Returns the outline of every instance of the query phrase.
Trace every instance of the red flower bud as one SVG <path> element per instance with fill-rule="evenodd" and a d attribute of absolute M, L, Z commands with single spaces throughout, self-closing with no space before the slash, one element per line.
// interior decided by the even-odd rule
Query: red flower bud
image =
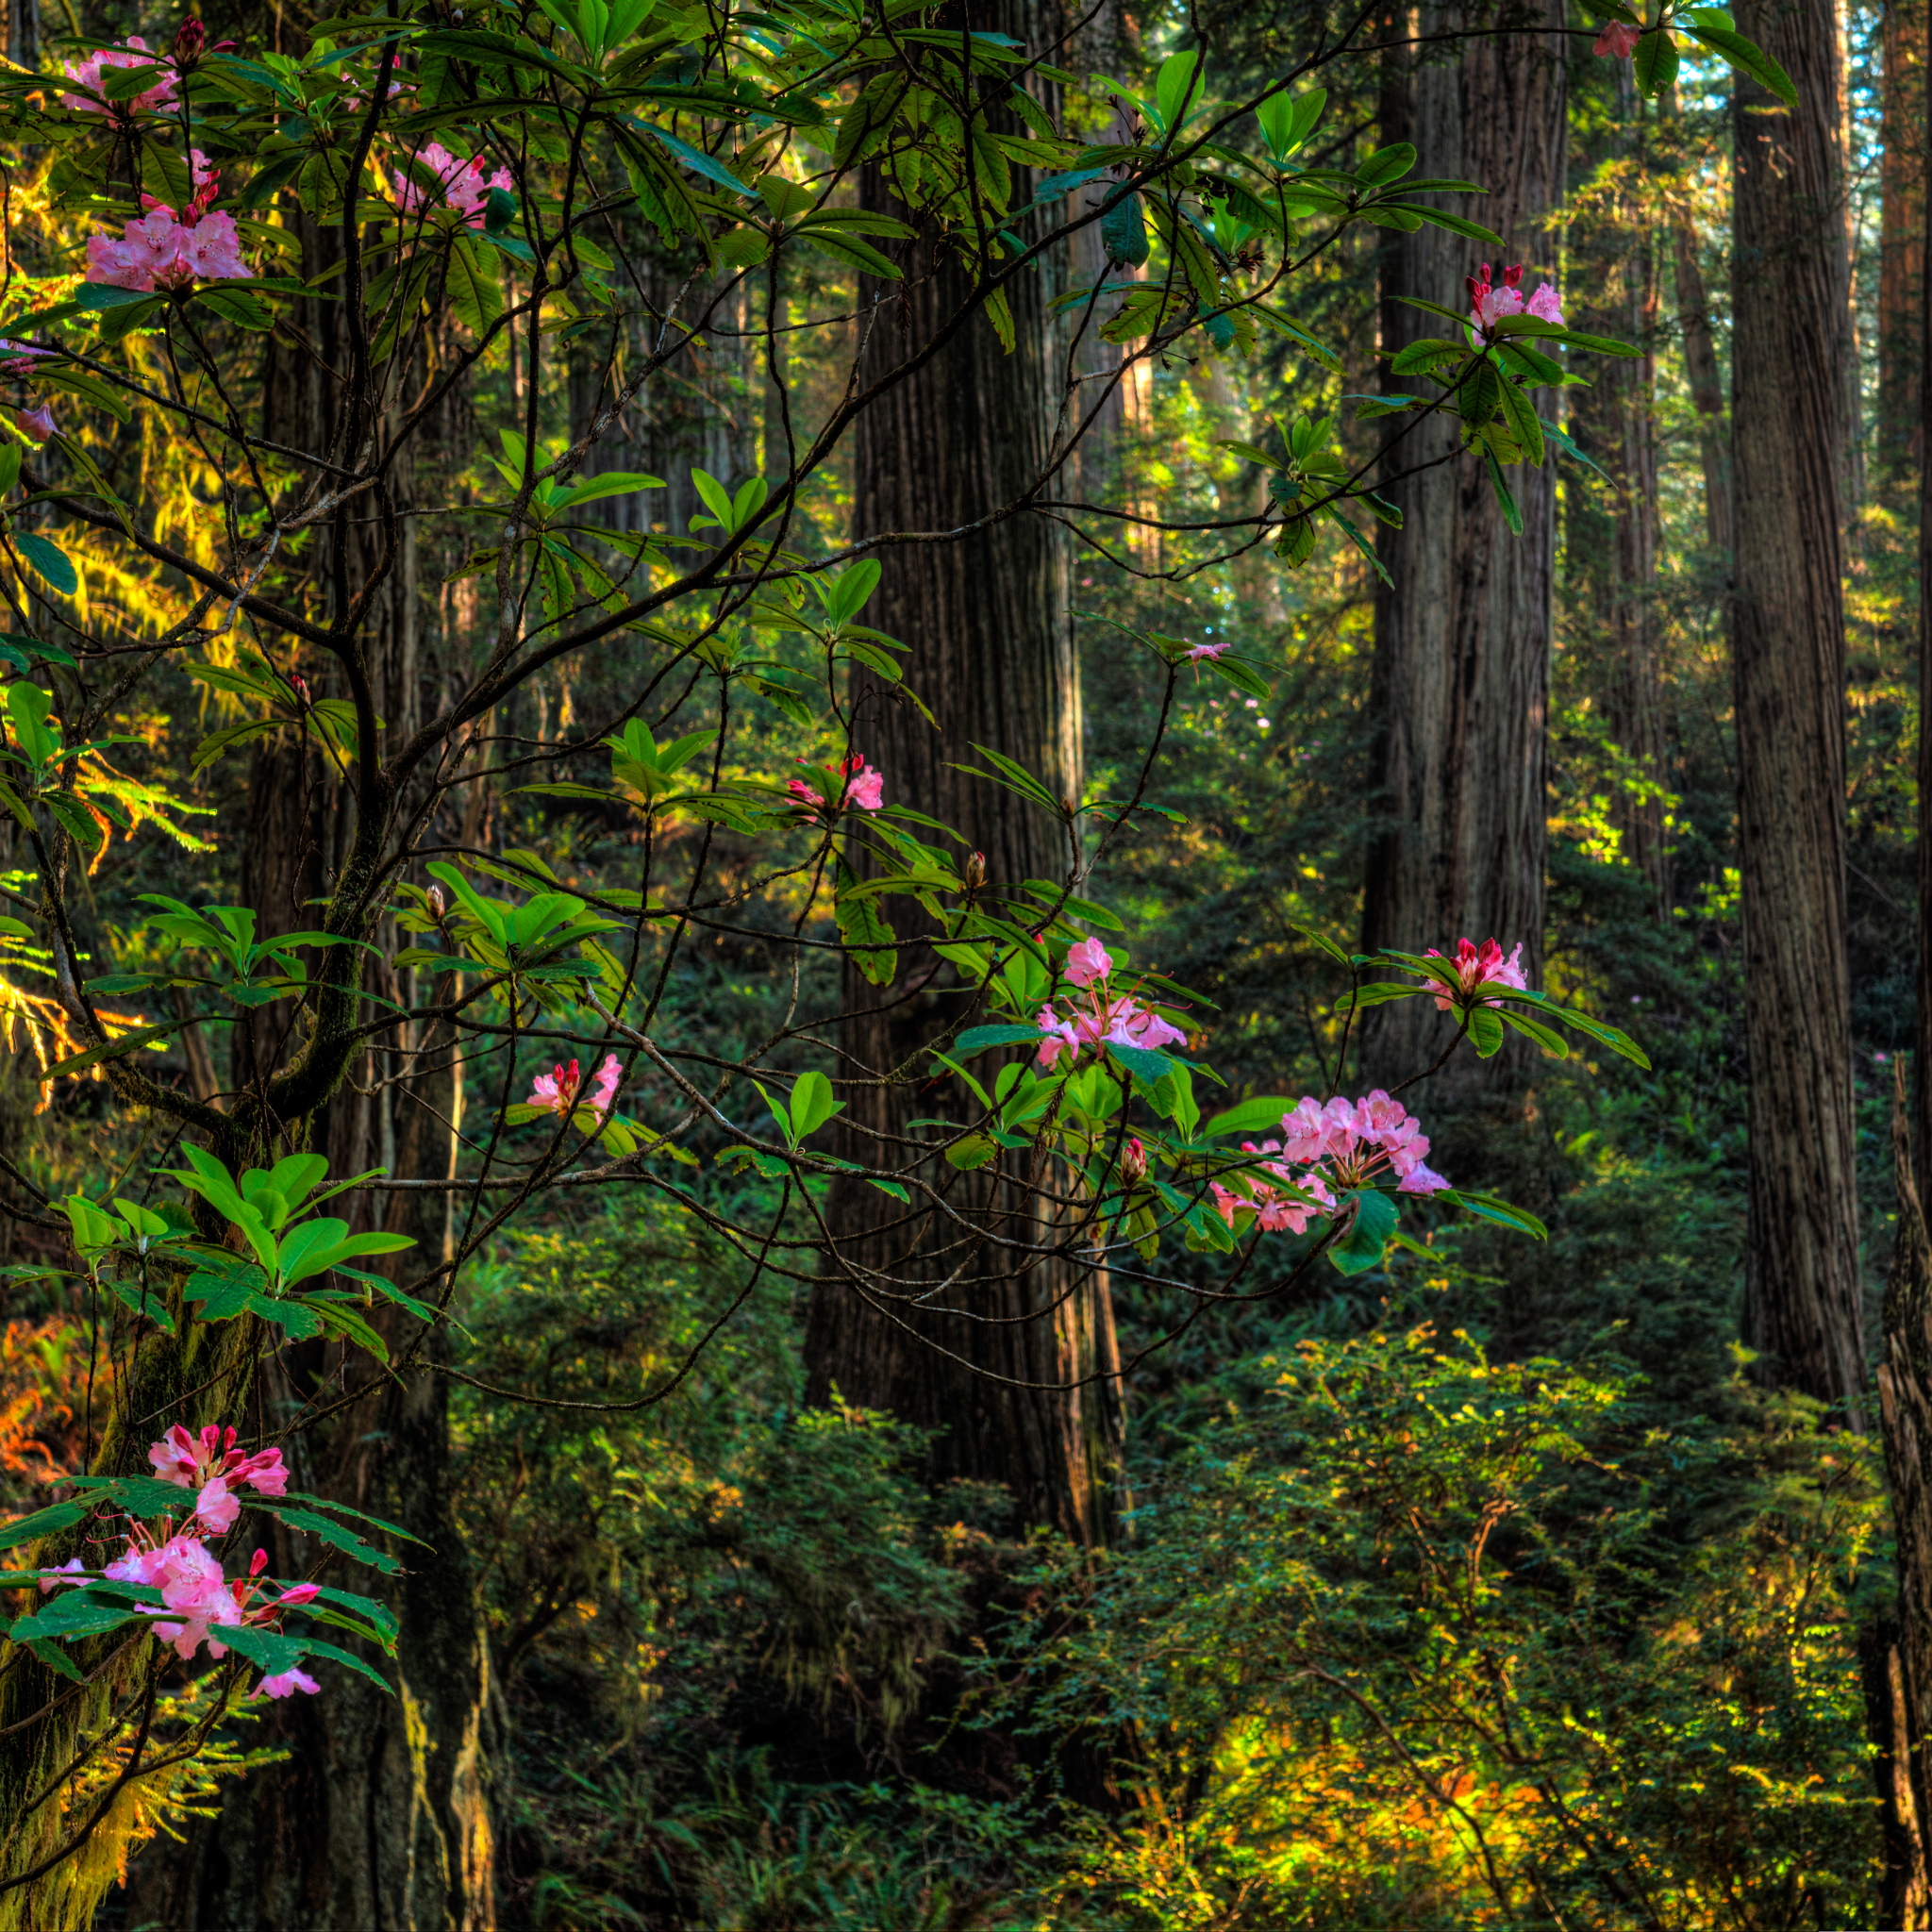
<path fill-rule="evenodd" d="M 207 28 L 199 18 L 191 16 L 183 21 L 178 29 L 174 42 L 173 51 L 177 65 L 191 64 L 200 57 L 207 45 Z"/>

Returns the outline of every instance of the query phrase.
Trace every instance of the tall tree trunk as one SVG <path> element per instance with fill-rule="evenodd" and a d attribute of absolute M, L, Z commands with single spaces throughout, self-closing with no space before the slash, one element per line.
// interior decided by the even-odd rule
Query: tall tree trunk
<path fill-rule="evenodd" d="M 1006 1484 L 1026 1522 L 1049 1524 L 1085 1543 L 1105 1541 L 1112 1522 L 1123 1428 L 1111 1307 L 1105 1280 L 1052 1257 L 1027 1264 L 995 1244 L 981 1246 L 945 1294 L 950 1313 L 887 1298 L 930 1285 L 888 1231 L 896 1207 L 869 1185 L 834 1185 L 828 1213 L 839 1249 L 813 1292 L 806 1343 L 810 1401 L 840 1397 L 937 1431 L 932 1474 Z M 885 772 L 889 793 L 957 828 L 985 855 L 991 891 L 1067 874 L 1071 856 L 1061 828 L 949 766 L 973 741 L 992 747 L 1037 773 L 1056 795 L 1078 800 L 1082 783 L 1080 713 L 1063 544 L 1054 523 L 1022 512 L 966 541 L 892 547 L 868 621 L 909 644 L 905 676 L 936 715 L 938 731 L 889 687 L 855 680 L 850 706 L 855 744 Z M 854 532 L 949 531 L 1024 496 L 1041 483 L 1063 381 L 1042 275 L 1011 285 L 1015 347 L 1008 355 L 984 315 L 860 420 L 854 452 Z M 885 994 L 848 973 L 841 1058 L 861 1083 L 845 1089 L 854 1149 L 875 1158 L 879 1143 L 860 1134 L 903 1135 L 908 1118 L 937 1109 L 914 1094 L 928 1067 L 920 1048 L 948 1007 L 943 990 L 908 993 L 908 983 L 931 963 L 908 952 L 900 983 Z M 875 379 L 957 311 L 972 285 L 923 238 L 908 246 L 908 281 L 880 291 L 890 302 L 869 338 L 863 380 Z M 1036 54 L 1053 42 L 1049 9 L 1011 3 L 982 24 L 1017 35 Z M 1013 1215 L 1008 1232 L 1050 1243 L 1053 1226 L 1028 1202 L 978 1187 L 976 1207 Z M 869 171 L 860 191 L 867 205 L 886 205 L 884 184 Z M 955 1253 L 929 1278 L 961 1265 Z"/>
<path fill-rule="evenodd" d="M 1925 237 L 1926 0 L 1887 0 L 1882 27 L 1883 85 L 1880 156 L 1880 258 L 1877 315 L 1879 387 L 1876 455 L 1881 479 L 1895 486 L 1923 461 L 1924 441 L 1920 403 Z"/>
<path fill-rule="evenodd" d="M 1724 401 L 1713 325 L 1700 261 L 1701 242 L 1693 223 L 1685 218 L 1674 225 L 1673 235 L 1676 306 L 1684 350 L 1686 378 L 1698 419 L 1700 458 L 1704 484 L 1707 539 L 1711 550 L 1728 560 L 1735 543 L 1730 441 L 1725 421 Z"/>
<path fill-rule="evenodd" d="M 1762 1356 L 1760 1373 L 1827 1402 L 1839 1419 L 1856 1427 L 1863 1412 L 1864 1364 L 1857 1225 L 1845 930 L 1844 658 L 1839 461 L 1845 435 L 1848 263 L 1840 155 L 1840 93 L 1835 14 L 1829 0 L 1749 0 L 1739 25 L 1785 66 L 1800 94 L 1793 112 L 1740 75 L 1737 84 L 1733 374 L 1737 537 L 1733 644 L 1750 1130 L 1744 1340 Z"/>
<path fill-rule="evenodd" d="M 491 1869 L 493 1835 L 486 1793 L 490 1690 L 487 1646 L 475 1583 L 450 1504 L 450 1450 L 440 1343 L 432 1341 L 429 1360 L 402 1387 L 372 1367 L 360 1380 L 360 1398 L 320 1436 L 300 1438 L 298 1481 L 399 1524 L 415 1537 L 402 1579 L 332 1565 L 329 1581 L 390 1602 L 401 1620 L 397 1658 L 370 1657 L 393 1685 L 393 1695 L 347 1672 L 331 1671 L 322 1695 L 275 1706 L 257 1741 L 286 1747 L 289 1760 L 225 1785 L 220 1814 L 196 1823 L 179 1844 L 158 1844 L 135 1862 L 126 1922 L 168 1932 L 486 1932 L 496 1924 Z M 458 1093 L 447 1027 L 424 1040 L 416 1074 L 401 1090 L 395 1159 L 406 1177 L 438 1179 L 454 1175 Z M 417 1249 L 397 1257 L 399 1279 L 425 1273 L 449 1253 L 451 1194 L 426 1191 L 358 1198 L 395 1203 L 387 1224 L 416 1238 Z M 399 1354 L 416 1323 L 386 1314 L 376 1319 Z M 293 1550 L 278 1552 L 277 1574 L 291 1574 L 301 1558 Z"/>
<path fill-rule="evenodd" d="M 1932 1735 L 1932 1261 L 1906 1122 L 1906 1101 L 1902 1079 L 1893 1112 L 1893 1164 L 1898 1204 L 1895 1239 L 1885 1300 L 1883 1352 L 1877 1374 L 1881 1428 L 1897 1545 L 1898 1599 L 1896 1616 L 1876 1621 L 1861 1635 L 1861 1659 L 1879 1792 L 1883 1862 L 1881 1917 L 1885 1925 L 1919 1932 L 1932 1926 L 1932 1868 L 1928 1868 L 1927 1827 L 1932 1824 L 1932 1763 L 1926 1757 Z M 1925 999 L 1930 974 L 1923 958 L 1919 974 L 1919 998 Z"/>
<path fill-rule="evenodd" d="M 1554 566 L 1554 477 L 1551 466 L 1508 474 L 1525 525 L 1521 539 L 1509 533 L 1481 461 L 1453 458 L 1457 423 L 1437 415 L 1391 443 L 1391 470 L 1434 464 L 1388 488 L 1404 513 L 1404 527 L 1379 531 L 1379 554 L 1393 581 L 1377 592 L 1373 704 L 1378 829 L 1369 855 L 1363 914 L 1364 947 L 1417 951 L 1468 937 L 1522 943 L 1533 984 L 1540 965 L 1544 902 L 1546 723 Z M 1526 260 L 1533 288 L 1545 242 L 1541 218 L 1562 196 L 1566 129 L 1559 6 L 1535 5 L 1526 23 L 1547 30 L 1497 36 L 1458 45 L 1450 60 L 1418 58 L 1410 75 L 1410 134 L 1426 175 L 1474 179 L 1490 190 L 1480 215 L 1506 242 L 1506 260 Z M 1395 300 L 1409 295 L 1461 309 L 1475 244 L 1425 226 L 1389 253 L 1383 311 L 1385 354 L 1440 329 L 1438 321 Z M 1374 1009 L 1362 1039 L 1364 1079 L 1387 1085 L 1424 1067 L 1448 1035 L 1431 1003 L 1407 1000 Z M 1423 34 L 1448 32 L 1466 24 L 1456 5 L 1424 8 Z"/>
<path fill-rule="evenodd" d="M 1572 425 L 1580 444 L 1613 480 L 1607 490 L 1572 470 L 1565 480 L 1566 569 L 1585 587 L 1602 657 L 1601 699 L 1612 740 L 1637 769 L 1642 791 L 1620 785 L 1613 792 L 1610 813 L 1625 857 L 1646 877 L 1658 919 L 1667 917 L 1670 891 L 1663 791 L 1665 749 L 1657 641 L 1657 454 L 1655 411 L 1657 261 L 1655 242 L 1629 189 L 1592 197 L 1590 222 L 1573 221 L 1570 258 L 1575 326 L 1636 343 L 1643 353 L 1636 359 L 1605 358 L 1593 375 L 1592 387 L 1573 392 Z M 1635 142 L 1620 129 L 1597 160 L 1624 176 L 1642 164 L 1641 124 L 1629 69 L 1618 62 L 1620 123 L 1641 130 Z"/>

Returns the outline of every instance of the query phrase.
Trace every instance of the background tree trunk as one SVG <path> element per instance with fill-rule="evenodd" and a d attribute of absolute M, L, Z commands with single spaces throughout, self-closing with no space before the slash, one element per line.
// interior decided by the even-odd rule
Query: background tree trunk
<path fill-rule="evenodd" d="M 1544 905 L 1546 724 L 1555 539 L 1553 468 L 1507 473 L 1525 525 L 1520 540 L 1509 532 L 1480 460 L 1453 458 L 1458 423 L 1440 415 L 1391 441 L 1389 470 L 1434 465 L 1388 488 L 1405 514 L 1403 529 L 1381 528 L 1377 550 L 1393 581 L 1377 591 L 1373 708 L 1378 823 L 1364 883 L 1363 946 L 1417 950 L 1494 936 L 1507 947 L 1521 940 L 1532 985 L 1538 983 Z M 1555 275 L 1541 218 L 1562 197 L 1567 97 L 1557 32 L 1506 34 L 1457 46 L 1446 59 L 1424 51 L 1410 72 L 1409 133 L 1426 175 L 1474 179 L 1490 190 L 1478 216 L 1506 240 L 1505 260 L 1526 262 L 1525 286 Z M 1477 245 L 1425 225 L 1385 257 L 1384 354 L 1441 330 L 1439 321 L 1396 300 L 1410 295 L 1463 309 Z M 1364 1082 L 1390 1085 L 1426 1065 L 1449 1034 L 1430 1002 L 1407 1000 L 1374 1009 L 1361 1038 Z M 1469 25 L 1456 5 L 1424 9 L 1424 35 Z M 1561 8 L 1537 4 L 1522 24 L 1560 30 Z"/>
<path fill-rule="evenodd" d="M 1009 1386 L 1067 1383 L 1117 1367 L 1111 1307 L 1104 1277 L 1079 1280 L 1058 1260 L 1024 1268 L 995 1249 L 983 1249 L 947 1314 L 882 1303 L 845 1270 L 827 1273 L 813 1292 L 806 1344 L 809 1401 L 841 1398 L 938 1431 L 932 1474 L 1006 1484 L 1026 1522 L 1050 1524 L 1084 1543 L 1105 1541 L 1112 1520 L 1123 1428 L 1119 1384 L 1103 1378 L 1073 1391 Z M 888 794 L 942 821 L 984 853 L 992 889 L 1065 876 L 1071 857 L 1061 829 L 1007 794 L 947 767 L 946 759 L 971 741 L 991 746 L 1026 765 L 1058 795 L 1078 801 L 1082 781 L 1080 712 L 1064 546 L 1056 525 L 1023 512 L 967 541 L 891 548 L 867 621 L 909 644 L 905 675 L 938 718 L 938 731 L 890 688 L 856 677 L 850 696 L 854 744 L 885 772 Z M 952 530 L 1029 493 L 1041 480 L 1063 378 L 1046 302 L 1053 291 L 1041 275 L 1010 286 L 1016 348 L 1005 354 L 991 321 L 979 315 L 919 373 L 860 418 L 854 453 L 854 533 Z M 891 1076 L 893 1084 L 847 1088 L 851 1128 L 898 1135 L 908 1118 L 944 1109 L 916 1091 L 943 991 L 908 996 L 908 982 L 933 962 L 906 953 L 899 985 L 883 994 L 848 973 L 841 1048 L 853 1074 Z M 906 248 L 907 282 L 870 290 L 888 303 L 870 335 L 862 379 L 874 380 L 958 309 L 972 284 L 923 238 Z M 897 1209 L 869 1185 L 834 1185 L 829 1220 L 849 1262 L 907 1279 L 900 1241 L 880 1231 Z M 1007 8 L 996 24 L 1038 50 L 1055 32 L 1046 8 Z M 1023 1237 L 1048 1240 L 1052 1229 L 1014 1201 Z M 885 204 L 884 184 L 869 170 L 860 190 L 868 206 Z M 1000 1205 L 980 1186 L 982 1207 Z"/>
<path fill-rule="evenodd" d="M 1658 469 L 1655 399 L 1658 284 L 1657 242 L 1639 207 L 1645 158 L 1643 129 L 1630 68 L 1619 62 L 1619 120 L 1637 135 L 1613 134 L 1613 146 L 1590 157 L 1594 165 L 1621 171 L 1632 184 L 1608 196 L 1598 189 L 1587 222 L 1573 219 L 1570 261 L 1574 325 L 1641 346 L 1639 358 L 1602 358 L 1589 387 L 1572 391 L 1572 429 L 1581 446 L 1613 480 L 1608 487 L 1572 465 L 1565 474 L 1566 568 L 1587 586 L 1601 666 L 1597 688 L 1609 736 L 1652 789 L 1640 792 L 1620 785 L 1611 795 L 1611 820 L 1622 837 L 1622 853 L 1647 879 L 1658 921 L 1668 919 L 1671 884 L 1663 793 L 1666 750 L 1658 670 L 1655 590 L 1658 524 Z"/>
<path fill-rule="evenodd" d="M 1737 541 L 1733 643 L 1750 1130 L 1744 1340 L 1762 1356 L 1761 1374 L 1828 1402 L 1841 1422 L 1858 1425 L 1865 1371 L 1858 1278 L 1845 927 L 1844 658 L 1839 465 L 1845 436 L 1848 263 L 1840 158 L 1840 92 L 1835 15 L 1828 0 L 1753 1 L 1739 13 L 1740 28 L 1782 63 L 1800 93 L 1794 113 L 1740 75 L 1737 83 L 1733 375 Z"/>
<path fill-rule="evenodd" d="M 1878 417 L 1875 451 L 1881 483 L 1898 487 L 1923 460 L 1924 441 L 1920 404 L 1925 235 L 1925 68 L 1927 27 L 1925 0 L 1887 0 L 1882 25 L 1883 91 L 1880 156 L 1880 257 L 1878 300 Z"/>
<path fill-rule="evenodd" d="M 1894 1174 L 1898 1202 L 1895 1241 L 1884 1307 L 1884 1345 L 1877 1375 L 1881 1430 L 1897 1545 L 1897 1616 L 1876 1621 L 1861 1634 L 1861 1662 L 1878 1786 L 1883 1861 L 1881 1916 L 1887 1925 L 1918 1932 L 1932 1926 L 1932 1869 L 1928 1869 L 1926 1831 L 1932 1813 L 1932 1765 L 1925 1753 L 1932 1735 L 1932 1257 L 1915 1177 L 1902 1082 L 1894 1111 Z M 1926 995 L 1928 975 L 1922 961 L 1919 996 Z"/>

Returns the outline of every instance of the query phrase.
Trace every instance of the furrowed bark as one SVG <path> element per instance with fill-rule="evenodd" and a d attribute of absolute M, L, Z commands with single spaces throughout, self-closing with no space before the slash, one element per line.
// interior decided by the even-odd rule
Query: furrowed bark
<path fill-rule="evenodd" d="M 1539 984 L 1544 902 L 1546 725 L 1555 543 L 1554 469 L 1513 468 L 1507 474 L 1525 527 L 1512 536 L 1480 458 L 1454 456 L 1459 424 L 1441 413 L 1393 441 L 1385 460 L 1390 471 L 1434 464 L 1388 490 L 1404 513 L 1403 528 L 1378 530 L 1378 554 L 1394 583 L 1377 591 L 1372 712 L 1378 826 L 1369 855 L 1363 914 L 1363 948 L 1453 949 L 1457 937 L 1522 943 L 1530 984 Z M 1507 23 L 1539 29 L 1459 44 L 1447 59 L 1424 49 L 1410 74 L 1409 137 L 1435 175 L 1478 180 L 1489 190 L 1481 220 L 1506 239 L 1505 260 L 1525 262 L 1524 289 L 1554 275 L 1541 217 L 1562 197 L 1566 118 L 1558 10 L 1536 4 L 1510 15 Z M 1389 251 L 1383 305 L 1384 353 L 1441 330 L 1439 319 L 1402 305 L 1403 295 L 1466 308 L 1464 278 L 1475 270 L 1475 244 L 1426 225 Z M 1393 1084 L 1430 1063 L 1449 1036 L 1430 1002 L 1409 1000 L 1374 1008 L 1361 1032 L 1364 1084 Z M 1448 32 L 1467 23 L 1456 6 L 1424 8 L 1423 33 Z M 1471 1057 L 1452 1063 L 1451 1081 L 1479 1078 Z"/>
<path fill-rule="evenodd" d="M 1824 1400 L 1848 1426 L 1861 1423 L 1865 1372 L 1858 1272 L 1845 930 L 1844 627 L 1840 476 L 1845 431 L 1848 270 L 1840 138 L 1841 109 L 1835 12 L 1825 0 L 1755 1 L 1739 14 L 1739 28 L 1779 60 L 1799 91 L 1794 112 L 1740 75 L 1738 82 L 1732 429 L 1737 486 L 1737 548 L 1733 638 L 1750 1133 L 1744 1341 L 1761 1356 L 1757 1373 Z"/>
<path fill-rule="evenodd" d="M 937 1431 L 933 1474 L 1006 1484 L 1026 1522 L 1050 1524 L 1083 1543 L 1104 1542 L 1112 1531 L 1123 1426 L 1118 1383 L 1103 1378 L 1073 1391 L 1011 1387 L 974 1369 L 1019 1383 L 1067 1384 L 1117 1367 L 1107 1280 L 1055 1257 L 1035 1262 L 983 1246 L 940 1311 L 889 1299 L 864 1277 L 878 1269 L 905 1294 L 911 1271 L 886 1225 L 897 1207 L 871 1186 L 838 1183 L 828 1211 L 841 1257 L 814 1288 L 807 1341 L 808 1400 L 841 1398 Z M 950 768 L 951 747 L 988 744 L 1034 771 L 1056 795 L 1078 802 L 1082 781 L 1080 716 L 1063 541 L 1053 523 L 1022 513 L 968 541 L 891 549 L 869 621 L 909 644 L 905 678 L 933 710 L 938 731 L 891 689 L 859 679 L 851 693 L 854 743 L 887 774 L 891 793 L 963 832 L 996 888 L 1067 875 L 1071 857 L 1065 830 L 1014 797 Z M 1039 481 L 1059 397 L 1044 277 L 1029 277 L 1011 291 L 1016 347 L 1008 355 L 985 316 L 861 418 L 855 441 L 855 532 L 953 529 L 1029 492 Z M 928 1057 L 917 1051 L 958 994 L 908 995 L 908 982 L 932 969 L 931 957 L 906 951 L 896 986 L 875 991 L 848 966 L 841 1045 L 853 1074 L 885 1081 L 845 1089 L 853 1127 L 900 1135 L 908 1119 L 940 1110 L 924 1086 Z M 972 285 L 924 239 L 908 246 L 906 284 L 887 286 L 862 378 L 881 375 L 957 308 Z M 1054 1219 L 977 1179 L 966 1183 L 984 1207 L 1008 1206 L 1007 1231 L 1021 1241 L 1052 1242 Z M 1049 8 L 1013 6 L 996 23 L 1037 49 L 1057 30 Z M 852 1157 L 876 1159 L 878 1143 L 854 1136 Z M 869 174 L 861 195 L 876 206 L 884 186 Z M 887 904 L 923 926 L 924 915 L 902 900 Z"/>

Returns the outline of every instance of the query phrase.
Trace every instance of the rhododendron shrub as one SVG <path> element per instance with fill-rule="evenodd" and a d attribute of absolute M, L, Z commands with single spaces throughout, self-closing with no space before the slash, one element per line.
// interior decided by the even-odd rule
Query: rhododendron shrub
<path fill-rule="evenodd" d="M 1307 75 L 1223 84 L 1212 46 L 1171 56 L 1099 148 L 1085 134 L 1128 98 L 1109 75 L 1058 79 L 944 14 L 774 1 L 741 35 L 700 8 L 549 0 L 526 15 L 343 15 L 273 46 L 220 47 L 192 20 L 162 53 L 137 40 L 71 49 L 62 75 L 0 71 L 0 134 L 19 180 L 0 300 L 0 570 L 17 624 L 0 646 L 0 794 L 31 890 L 13 889 L 2 939 L 45 965 L 37 1032 L 10 1035 L 55 1109 L 90 1080 L 130 1150 L 38 1217 L 66 1246 L 42 1271 L 105 1312 L 116 1388 L 154 1391 L 51 1507 L 10 1525 L 13 1655 L 0 1676 L 0 1900 L 75 1852 L 82 1822 L 26 1803 L 77 1762 L 151 1764 L 142 1713 L 169 1674 L 210 1670 L 222 1697 L 327 1695 L 344 1667 L 388 1674 L 394 1620 L 328 1580 L 338 1559 L 392 1575 L 408 1531 L 293 1486 L 306 1432 L 432 1370 L 450 1303 L 491 1239 L 565 1187 L 650 1193 L 703 1225 L 751 1272 L 844 1284 L 891 1312 L 943 1274 L 969 1319 L 986 1284 L 1037 1272 L 1182 1297 L 1221 1293 L 1208 1278 L 1380 1266 L 1400 1218 L 1477 1214 L 1534 1235 L 1532 1220 L 1428 1163 L 1428 1091 L 1217 1097 L 1216 1014 L 1095 896 L 1117 836 L 1161 803 L 1167 726 L 1199 682 L 1263 702 L 1274 687 L 1243 649 L 1116 626 L 1161 691 L 1163 726 L 1106 799 L 958 734 L 958 693 L 923 689 L 921 641 L 874 628 L 883 558 L 1058 505 L 1070 455 L 1152 368 L 1285 348 L 1298 371 L 1340 362 L 1292 319 L 1296 277 L 1357 226 L 1448 228 L 1476 265 L 1507 249 L 1402 147 L 1363 156 Z M 1040 357 L 1011 293 L 1045 287 L 1109 346 L 1102 375 L 1074 383 L 1049 474 L 955 532 L 854 527 L 848 459 L 857 425 L 965 330 Z M 1452 416 L 1472 475 L 1544 460 L 1543 394 L 1627 346 L 1569 330 L 1555 290 L 1507 272 L 1394 360 L 1401 391 L 1354 408 Z M 1204 570 L 1267 545 L 1291 569 L 1325 541 L 1359 550 L 1403 458 L 1355 467 L 1326 401 L 1304 384 L 1240 456 L 1268 473 L 1265 499 L 1215 533 Z M 1447 1053 L 1586 1040 L 1637 1055 L 1620 1033 L 1545 998 L 1501 944 L 1361 959 L 1332 953 L 1341 1033 L 1375 1000 L 1431 997 Z M 302 803 L 318 869 L 272 909 L 103 885 L 131 839 L 142 877 L 256 829 L 210 817 L 189 780 L 289 756 L 318 775 Z M 741 343 L 767 393 L 735 475 L 645 473 L 634 438 L 706 387 L 718 343 Z M 879 751 L 878 704 L 928 722 L 944 766 L 1062 856 L 1026 876 L 948 824 L 928 777 Z M 768 1030 L 689 995 L 726 947 L 753 944 L 783 1013 Z M 910 341 L 899 288 L 948 259 L 972 265 L 951 329 Z M 890 1217 L 891 1267 L 841 1237 L 833 1191 Z M 1692 34 L 1758 75 L 1763 57 L 1721 25 L 1673 13 L 1644 42 Z M 1149 515 L 1140 498 L 1054 510 L 1096 543 Z M 890 1061 L 848 1058 L 839 1018 L 887 1011 L 896 1031 Z M 303 1574 L 268 1577 L 265 1525 L 303 1538 Z M 283 1408 L 290 1349 L 339 1378 Z M 190 734 L 186 777 L 152 747 L 162 716 Z M 394 1227 L 428 1204 L 454 1209 L 419 1246 Z M 867 169 L 908 219 L 855 196 Z M 1111 251 L 1135 275 L 1064 274 Z M 774 1184 L 749 1225 L 745 1170 Z M 1359 53 L 1367 14 L 1321 58 Z"/>

